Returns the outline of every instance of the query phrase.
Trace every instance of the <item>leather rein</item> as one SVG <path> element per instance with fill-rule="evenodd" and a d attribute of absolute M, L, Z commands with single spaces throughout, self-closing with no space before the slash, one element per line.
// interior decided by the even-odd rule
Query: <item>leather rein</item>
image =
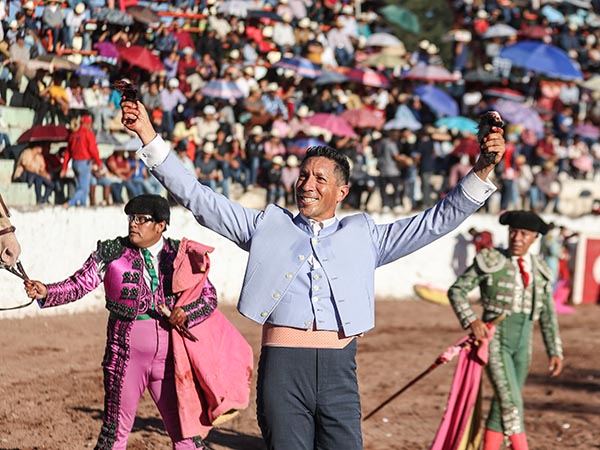
<path fill-rule="evenodd" d="M 16 262 L 15 266 L 9 266 L 5 264 L 0 261 L 0 269 L 4 269 L 17 276 L 23 280 L 30 280 L 26 273 L 20 261 Z M 3 217 L 9 218 L 10 214 L 8 209 L 0 193 L 0 217 L 5 216 Z M 14 310 L 26 307 L 33 303 L 34 299 L 29 302 L 21 305 L 5 308 L 0 308 L 0 311 L 5 311 Z M 16 229 L 17 228 L 11 225 L 7 227 L 0 230 L 0 236 L 11 233 L 15 233 Z"/>

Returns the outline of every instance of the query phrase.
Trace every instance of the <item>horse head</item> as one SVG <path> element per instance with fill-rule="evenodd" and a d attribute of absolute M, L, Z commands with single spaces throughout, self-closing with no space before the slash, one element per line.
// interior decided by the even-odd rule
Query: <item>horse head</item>
<path fill-rule="evenodd" d="M 11 225 L 9 212 L 0 194 L 0 267 L 13 268 L 17 263 L 21 252 L 21 248 L 15 234 L 15 227 Z"/>

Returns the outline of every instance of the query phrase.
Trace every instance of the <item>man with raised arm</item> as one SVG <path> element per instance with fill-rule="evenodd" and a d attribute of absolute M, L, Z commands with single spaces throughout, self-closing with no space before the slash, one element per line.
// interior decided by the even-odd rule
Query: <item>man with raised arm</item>
<path fill-rule="evenodd" d="M 262 349 L 259 362 L 257 388 L 257 417 L 267 448 L 279 450 L 362 450 L 361 413 L 356 368 L 357 337 L 374 327 L 374 273 L 376 268 L 409 254 L 451 231 L 480 207 L 495 189 L 486 179 L 504 153 L 503 131 L 498 127 L 482 142 L 482 150 L 491 158 L 482 158 L 456 188 L 433 207 L 416 216 L 381 225 L 364 213 L 341 218 L 336 217 L 336 206 L 348 195 L 349 161 L 344 155 L 332 148 L 321 146 L 308 148 L 296 185 L 297 214 L 276 205 L 269 205 L 263 210 L 247 209 L 204 186 L 187 172 L 152 126 L 145 107 L 139 102 L 123 102 L 123 124 L 138 134 L 144 145 L 137 154 L 179 203 L 191 211 L 199 223 L 227 238 L 250 253 L 237 309 L 245 316 L 263 326 Z"/>

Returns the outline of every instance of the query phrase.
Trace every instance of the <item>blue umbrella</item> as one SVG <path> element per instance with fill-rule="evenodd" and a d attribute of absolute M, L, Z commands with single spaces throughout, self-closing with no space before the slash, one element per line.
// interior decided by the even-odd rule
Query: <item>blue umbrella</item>
<path fill-rule="evenodd" d="M 320 85 L 335 84 L 342 83 L 348 81 L 348 77 L 345 75 L 335 71 L 326 69 L 321 71 L 321 75 L 315 80 L 315 84 Z"/>
<path fill-rule="evenodd" d="M 235 99 L 239 99 L 244 97 L 244 93 L 239 89 L 235 83 L 228 81 L 220 79 L 211 81 L 204 85 L 201 89 L 202 94 L 208 97 L 222 99 L 226 100 Z"/>
<path fill-rule="evenodd" d="M 436 113 L 437 117 L 448 116 L 459 116 L 459 108 L 457 102 L 445 91 L 433 85 L 422 85 L 417 87 L 413 90 L 420 98 L 422 102 L 429 106 L 432 111 Z"/>
<path fill-rule="evenodd" d="M 321 74 L 321 69 L 320 65 L 314 64 L 309 60 L 305 58 L 297 56 L 289 58 L 283 58 L 273 65 L 275 67 L 294 71 L 299 75 L 305 78 L 314 79 L 318 78 Z"/>
<path fill-rule="evenodd" d="M 462 132 L 467 132 L 471 133 L 476 134 L 478 129 L 478 123 L 473 120 L 463 116 L 456 116 L 454 117 L 448 117 L 442 118 L 436 121 L 435 124 L 436 127 L 445 127 L 451 130 L 456 130 Z"/>
<path fill-rule="evenodd" d="M 85 76 L 91 78 L 96 78 L 103 79 L 108 77 L 107 73 L 99 66 L 89 65 L 81 65 L 76 71 L 75 73 L 80 76 Z"/>
<path fill-rule="evenodd" d="M 534 72 L 546 75 L 550 77 L 567 80 L 578 79 L 582 79 L 583 75 L 581 71 L 576 65 L 574 61 L 570 59 L 566 52 L 555 46 L 536 41 L 524 41 L 504 48 L 501 52 L 499 56 L 509 60 L 516 66 L 525 68 Z"/>

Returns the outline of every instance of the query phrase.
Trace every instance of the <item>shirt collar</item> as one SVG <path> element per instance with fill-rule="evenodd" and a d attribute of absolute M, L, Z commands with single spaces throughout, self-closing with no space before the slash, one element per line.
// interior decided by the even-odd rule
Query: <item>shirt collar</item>
<path fill-rule="evenodd" d="M 149 251 L 152 257 L 157 258 L 164 245 L 164 239 L 162 236 L 156 243 L 146 249 L 150 250 Z"/>
<path fill-rule="evenodd" d="M 318 232 L 322 230 L 335 223 L 337 219 L 335 216 L 331 218 L 324 220 L 320 222 L 310 219 L 303 215 L 299 213 L 299 217 L 313 230 L 314 234 L 318 234 Z"/>

